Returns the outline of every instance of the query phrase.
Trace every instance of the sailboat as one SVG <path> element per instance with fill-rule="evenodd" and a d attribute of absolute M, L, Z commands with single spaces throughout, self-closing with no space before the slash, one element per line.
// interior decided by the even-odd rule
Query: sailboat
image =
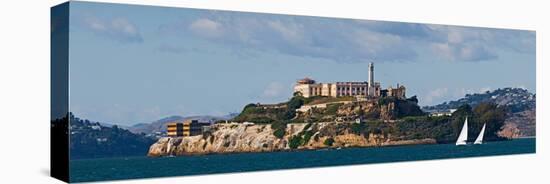
<path fill-rule="evenodd" d="M 468 118 L 466 117 L 463 127 L 456 142 L 457 147 L 458 146 L 461 145 L 465 145 L 467 144 L 466 140 L 467 142 L 468 134 Z"/>
<path fill-rule="evenodd" d="M 479 135 L 478 136 L 475 141 L 474 144 L 482 144 L 483 142 L 483 140 L 485 129 L 486 124 L 484 124 Z"/>

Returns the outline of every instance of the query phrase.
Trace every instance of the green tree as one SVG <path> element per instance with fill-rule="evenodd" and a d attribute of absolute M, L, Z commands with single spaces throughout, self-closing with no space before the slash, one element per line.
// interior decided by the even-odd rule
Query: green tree
<path fill-rule="evenodd" d="M 292 136 L 289 140 L 289 146 L 291 149 L 295 149 L 299 147 L 301 144 L 302 146 L 302 137 L 298 135 L 296 135 Z"/>
<path fill-rule="evenodd" d="M 287 122 L 281 121 L 276 121 L 271 124 L 271 128 L 275 131 L 273 133 L 275 137 L 279 138 L 279 139 L 283 138 L 286 132 L 286 130 Z"/>
<path fill-rule="evenodd" d="M 288 101 L 287 106 L 288 104 L 288 109 L 296 110 L 297 109 L 301 107 L 304 103 L 304 97 L 299 96 L 295 96 L 293 97 Z"/>
<path fill-rule="evenodd" d="M 473 111 L 476 116 L 478 121 L 472 125 L 475 125 L 473 131 L 476 133 L 473 135 L 477 135 L 480 131 L 483 125 L 486 124 L 485 137 L 483 137 L 487 140 L 494 140 L 499 139 L 497 132 L 501 130 L 501 129 L 504 124 L 506 118 L 506 114 L 507 110 L 505 107 L 501 107 L 494 103 L 480 103 Z"/>
<path fill-rule="evenodd" d="M 283 138 L 285 134 L 285 130 L 283 129 L 276 129 L 273 133 L 275 137 L 279 138 L 279 139 Z"/>
<path fill-rule="evenodd" d="M 324 144 L 324 145 L 329 146 L 333 146 L 334 140 L 331 136 L 330 138 L 325 139 Z"/>
<path fill-rule="evenodd" d="M 309 141 L 313 135 L 314 134 L 313 131 L 306 131 L 302 140 L 302 145 L 306 145 Z"/>
<path fill-rule="evenodd" d="M 365 130 L 366 126 L 365 127 L 365 123 L 355 123 L 351 124 L 351 132 L 357 135 L 358 135 L 362 134 Z"/>

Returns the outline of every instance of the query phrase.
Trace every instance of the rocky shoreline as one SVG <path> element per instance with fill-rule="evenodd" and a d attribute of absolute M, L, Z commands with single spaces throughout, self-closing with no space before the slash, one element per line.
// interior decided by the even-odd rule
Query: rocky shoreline
<path fill-rule="evenodd" d="M 235 153 L 260 152 L 290 151 L 299 150 L 309 150 L 333 148 L 362 147 L 370 147 L 423 144 L 437 144 L 436 139 L 429 139 L 401 140 L 390 135 L 376 134 L 370 134 L 367 136 L 353 133 L 348 129 L 340 128 L 346 123 L 324 122 L 322 123 L 293 123 L 286 126 L 284 137 L 280 138 L 273 135 L 273 130 L 269 124 L 262 125 L 228 124 L 219 124 L 213 125 L 211 132 L 206 134 L 186 137 L 165 137 L 161 138 L 150 147 L 147 155 L 151 157 L 190 155 L 218 154 Z M 301 139 L 299 146 L 291 146 L 290 140 L 298 136 L 302 137 L 306 131 L 309 136 L 307 139 Z"/>

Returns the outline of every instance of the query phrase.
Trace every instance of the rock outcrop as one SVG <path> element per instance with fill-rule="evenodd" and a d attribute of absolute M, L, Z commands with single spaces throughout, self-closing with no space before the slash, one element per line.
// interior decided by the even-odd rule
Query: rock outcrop
<path fill-rule="evenodd" d="M 505 121 L 501 131 L 498 132 L 498 135 L 502 137 L 511 138 L 528 137 L 532 137 L 536 136 L 536 113 L 535 108 L 523 111 L 510 114 Z"/>
<path fill-rule="evenodd" d="M 413 144 L 434 144 L 437 142 L 433 139 L 411 140 L 392 140 L 390 135 L 379 135 L 371 134 L 367 136 L 351 133 L 344 123 L 327 122 L 327 123 L 295 123 L 286 125 L 285 136 L 282 138 L 278 138 L 273 135 L 273 130 L 269 124 L 263 125 L 227 124 L 219 124 L 213 125 L 211 132 L 201 135 L 185 137 L 166 137 L 160 139 L 149 148 L 148 156 L 155 157 L 173 155 L 194 155 L 220 153 L 261 152 L 285 151 L 294 150 L 289 143 L 292 137 L 302 137 L 300 144 L 296 149 L 315 149 L 345 147 L 362 147 Z M 333 140 L 331 144 L 327 144 L 327 139 Z"/>
<path fill-rule="evenodd" d="M 364 101 L 360 101 L 349 103 L 344 104 L 340 106 L 337 110 L 337 115 L 340 117 L 346 117 L 350 118 L 363 117 L 369 119 L 392 120 L 398 119 L 399 117 L 410 116 L 416 116 L 424 114 L 420 108 L 415 101 L 407 99 L 399 99 L 392 97 L 383 97 L 376 99 L 371 99 Z"/>

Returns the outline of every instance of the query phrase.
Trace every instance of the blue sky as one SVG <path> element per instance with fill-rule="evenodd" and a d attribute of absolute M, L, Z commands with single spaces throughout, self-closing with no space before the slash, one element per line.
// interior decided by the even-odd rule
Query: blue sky
<path fill-rule="evenodd" d="M 418 95 L 420 105 L 431 105 L 459 98 L 466 94 L 506 87 L 521 87 L 535 92 L 535 32 L 530 31 L 374 21 L 266 14 L 190 9 L 76 2 L 71 3 L 70 38 L 70 108 L 77 116 L 96 121 L 126 125 L 149 122 L 171 115 L 223 115 L 233 112 L 239 112 L 246 103 L 270 103 L 284 101 L 292 95 L 292 86 L 298 78 L 311 77 L 320 82 L 351 81 L 366 81 L 368 62 L 375 62 L 375 79 L 385 87 L 399 83 L 407 86 L 407 96 Z"/>

